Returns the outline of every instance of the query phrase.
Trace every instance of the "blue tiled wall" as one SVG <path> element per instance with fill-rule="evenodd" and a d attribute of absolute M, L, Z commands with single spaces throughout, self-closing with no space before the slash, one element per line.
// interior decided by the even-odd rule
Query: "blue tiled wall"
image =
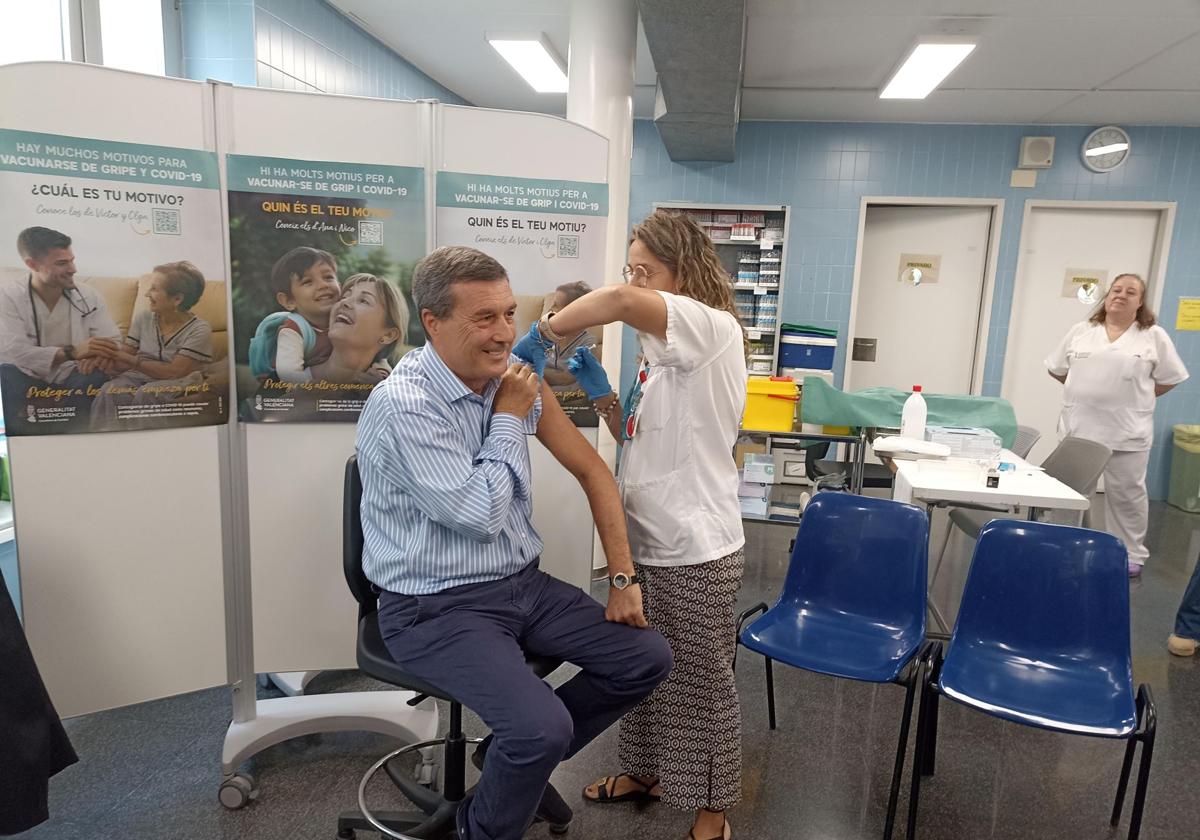
<path fill-rule="evenodd" d="M 256 85 L 256 64 L 254 52 L 254 0 L 184 0 L 180 7 L 182 43 L 182 72 L 186 78 L 203 80 L 211 78 L 243 85 Z"/>
<path fill-rule="evenodd" d="M 997 395 L 1000 391 L 1024 204 L 1027 199 L 1130 200 L 1177 201 L 1178 206 L 1160 317 L 1195 377 L 1163 399 L 1156 412 L 1156 445 L 1151 459 L 1150 488 L 1153 498 L 1164 498 L 1172 423 L 1200 422 L 1200 332 L 1174 333 L 1175 309 L 1178 296 L 1200 296 L 1200 128 L 1131 127 L 1132 158 L 1114 173 L 1099 176 L 1083 167 L 1078 152 L 1090 126 L 851 124 L 743 122 L 738 129 L 736 159 L 731 163 L 674 163 L 669 159 L 652 122 L 635 123 L 630 212 L 631 225 L 650 212 L 655 201 L 791 205 L 782 319 L 838 328 L 840 337 L 847 335 L 860 200 L 863 195 L 993 197 L 1006 199 L 985 367 L 984 394 Z M 1039 172 L 1037 188 L 1015 190 L 1008 185 L 1022 135 L 1054 135 L 1057 139 L 1054 167 Z M 622 382 L 633 376 L 633 340 L 627 341 Z M 845 348 L 840 346 L 834 368 L 841 373 Z"/>
<path fill-rule="evenodd" d="M 469 104 L 459 96 L 431 79 L 321 0 L 258 0 L 255 7 L 257 82 L 260 86 L 399 99 L 418 99 L 433 98 L 453 104 Z"/>
<path fill-rule="evenodd" d="M 183 73 L 192 79 L 214 78 L 239 84 L 307 91 L 402 99 L 434 98 L 452 104 L 470 104 L 411 65 L 322 0 L 182 0 Z"/>

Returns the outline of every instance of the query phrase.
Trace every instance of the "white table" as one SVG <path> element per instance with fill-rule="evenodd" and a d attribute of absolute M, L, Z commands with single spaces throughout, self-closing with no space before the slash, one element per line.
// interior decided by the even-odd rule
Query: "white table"
<path fill-rule="evenodd" d="M 1091 506 L 1089 499 L 1008 450 L 1002 450 L 1000 461 L 1015 464 L 1017 469 L 999 472 L 999 487 L 986 487 L 986 470 L 977 463 L 957 459 L 935 460 L 893 460 L 896 470 L 893 498 L 898 501 L 925 505 L 931 518 L 933 507 L 982 505 L 1015 511 L 1027 507 L 1029 519 L 1033 519 L 1038 509 L 1062 509 L 1083 512 Z M 930 595 L 927 601 L 932 616 L 943 632 L 948 632 L 949 625 Z M 933 590 L 940 568 L 939 564 L 929 582 L 929 591 Z"/>
<path fill-rule="evenodd" d="M 999 487 L 989 489 L 985 484 L 985 470 L 976 464 L 957 459 L 935 460 L 895 460 L 896 471 L 893 498 L 899 501 L 930 506 L 975 505 L 1003 506 L 1015 510 L 1022 507 L 1034 509 L 1059 509 L 1086 511 L 1090 505 L 1089 499 L 1007 450 L 1002 450 L 1001 461 L 1018 465 L 1016 470 L 999 472 Z"/>

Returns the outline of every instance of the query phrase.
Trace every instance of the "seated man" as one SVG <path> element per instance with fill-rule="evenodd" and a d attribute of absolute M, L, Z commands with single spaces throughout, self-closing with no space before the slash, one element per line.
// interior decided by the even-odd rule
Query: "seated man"
<path fill-rule="evenodd" d="M 569 420 L 534 370 L 511 361 L 516 304 L 504 268 L 491 257 L 467 247 L 446 247 L 427 255 L 415 268 L 412 291 L 429 343 L 405 355 L 390 376 L 372 391 L 357 425 L 357 449 L 363 484 L 364 573 L 381 591 L 378 622 L 393 660 L 475 711 L 492 730 L 477 794 L 458 811 L 459 836 L 476 840 L 518 840 L 527 828 L 546 793 L 546 807 L 568 810 L 547 783 L 552 771 L 649 694 L 666 676 L 672 664 L 670 648 L 659 632 L 646 628 L 616 484 L 603 462 Z M 613 577 L 607 609 L 581 591 L 538 570 L 542 541 L 532 525 L 531 471 L 526 435 L 534 434 L 579 481 L 587 496 Z M 583 670 L 555 691 L 532 673 L 521 649 L 575 663 Z M 585 526 L 579 540 L 590 540 Z"/>

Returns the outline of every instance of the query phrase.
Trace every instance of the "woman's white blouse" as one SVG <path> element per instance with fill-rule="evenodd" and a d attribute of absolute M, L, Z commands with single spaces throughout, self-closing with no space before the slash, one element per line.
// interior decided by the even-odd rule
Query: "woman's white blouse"
<path fill-rule="evenodd" d="M 1138 451 L 1150 449 L 1153 438 L 1152 417 L 1156 401 L 1155 384 L 1174 385 L 1186 380 L 1189 375 L 1168 334 L 1158 325 L 1144 329 L 1133 323 L 1116 341 L 1109 342 L 1105 325 L 1082 322 L 1074 326 L 1044 362 L 1051 373 L 1066 376 L 1063 409 L 1059 425 L 1060 437 L 1071 435 L 1097 441 L 1116 451 Z"/>
<path fill-rule="evenodd" d="M 745 404 L 747 375 L 741 326 L 731 313 L 706 306 L 690 297 L 660 292 L 667 306 L 666 341 L 639 332 L 642 350 L 650 369 L 642 390 L 634 436 L 625 445 L 620 464 L 620 482 L 634 561 L 645 565 L 678 566 L 702 563 L 733 553 L 745 544 L 737 492 L 738 474 L 732 453 Z"/>

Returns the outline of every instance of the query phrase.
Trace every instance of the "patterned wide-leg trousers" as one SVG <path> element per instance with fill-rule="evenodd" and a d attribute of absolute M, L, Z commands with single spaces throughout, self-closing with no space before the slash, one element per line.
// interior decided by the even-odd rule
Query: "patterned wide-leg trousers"
<path fill-rule="evenodd" d="M 623 772 L 660 778 L 663 803 L 683 810 L 732 808 L 741 798 L 741 743 L 740 710 L 732 666 L 735 647 L 735 603 L 744 570 L 744 552 L 740 551 L 702 564 L 671 567 L 637 565 L 637 574 L 642 582 L 644 611 L 649 624 L 666 636 L 676 662 L 668 678 L 646 699 L 621 720 L 619 754 Z"/>

